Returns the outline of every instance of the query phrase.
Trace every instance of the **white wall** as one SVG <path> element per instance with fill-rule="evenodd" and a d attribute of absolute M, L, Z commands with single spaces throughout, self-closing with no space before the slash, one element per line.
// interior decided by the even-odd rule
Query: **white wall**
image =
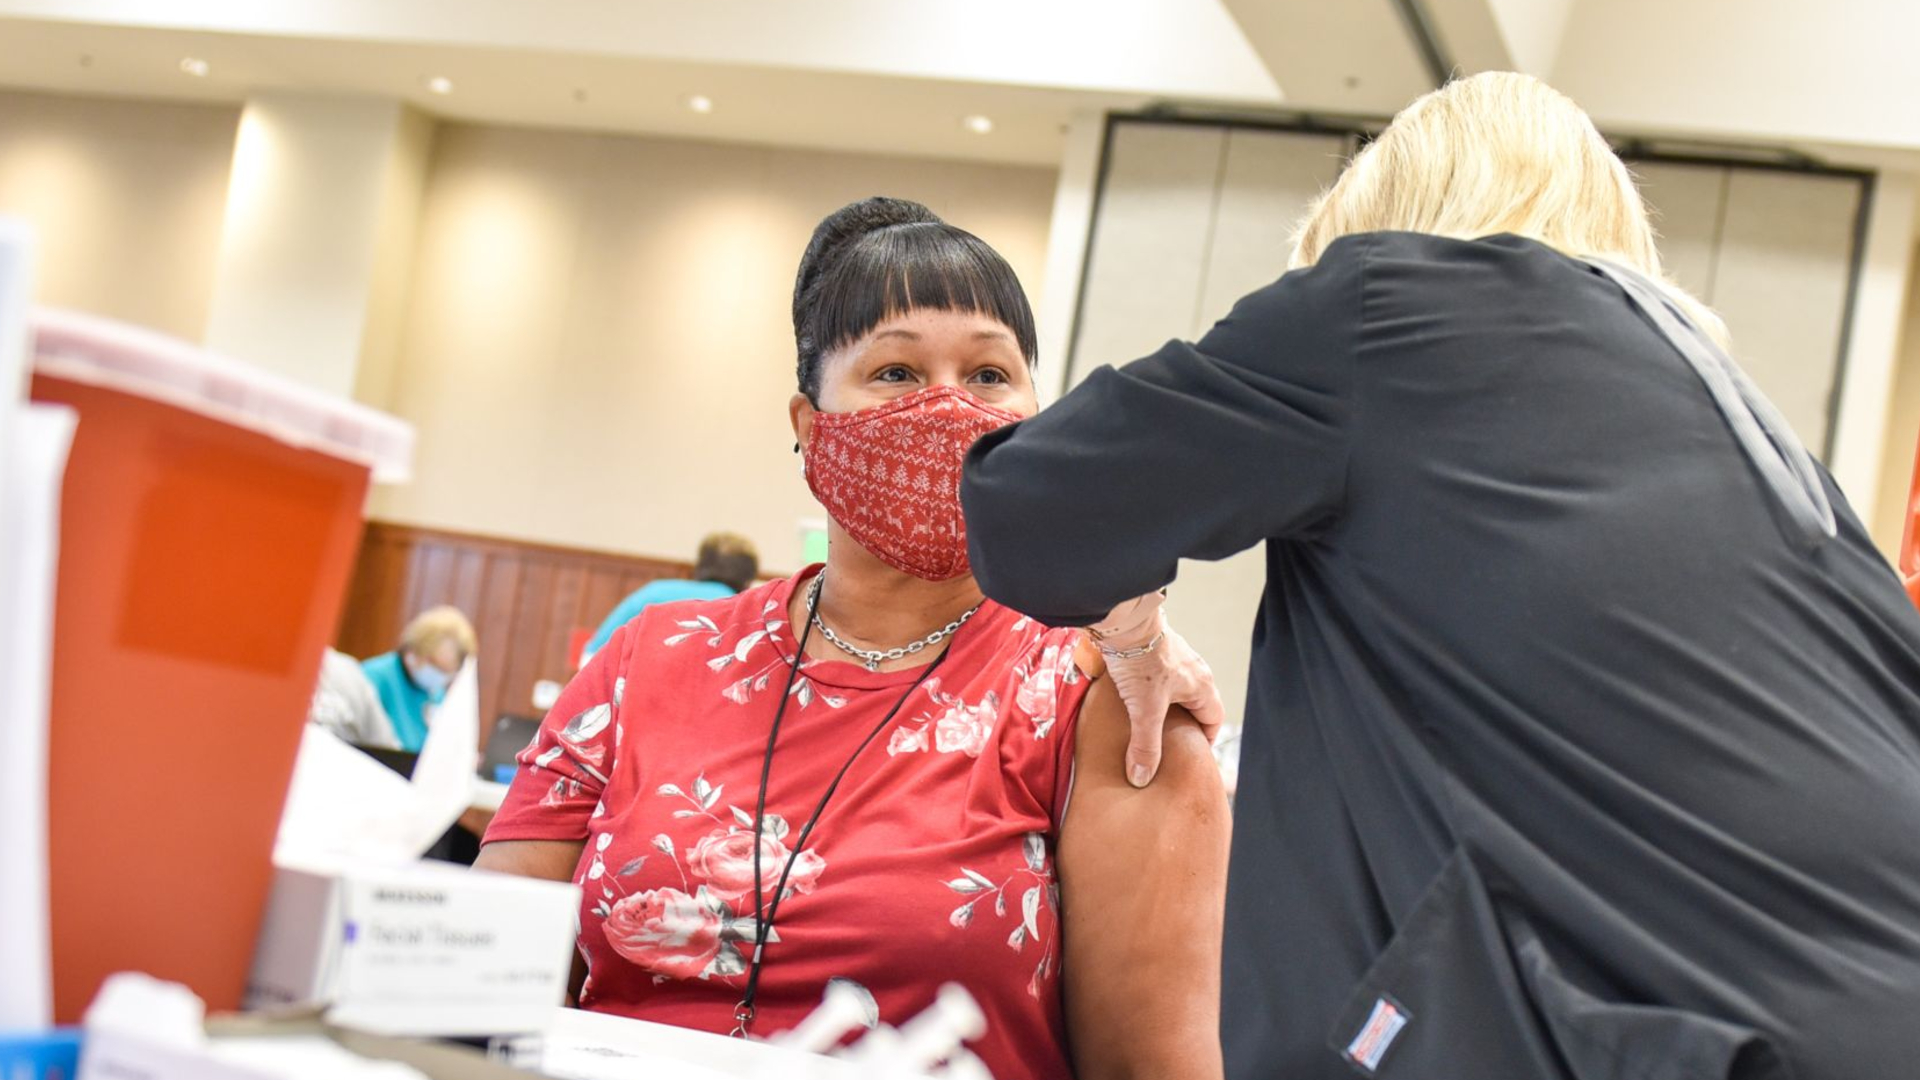
<path fill-rule="evenodd" d="M 1243 295 L 1281 276 L 1291 249 L 1291 227 L 1313 198 L 1337 177 L 1349 142 L 1344 136 L 1298 134 L 1212 126 L 1123 123 L 1115 127 L 1086 278 L 1086 292 L 1072 358 L 1074 382 L 1102 364 L 1122 364 L 1153 351 L 1171 337 L 1198 338 Z M 1265 583 L 1265 548 L 1258 546 L 1220 562 L 1183 561 L 1167 605 L 1171 622 L 1212 663 L 1229 716 L 1237 722 L 1244 704 L 1251 630 Z"/>
<path fill-rule="evenodd" d="M 381 226 L 394 225 L 406 244 L 412 234 L 386 210 L 398 153 L 415 145 L 404 139 L 407 108 L 391 99 L 275 94 L 250 97 L 240 120 L 204 342 L 215 351 L 242 358 L 326 392 L 348 397 L 353 393 L 375 297 L 375 271 L 383 251 Z"/>
<path fill-rule="evenodd" d="M 1911 483 L 1916 471 L 1916 454 L 1920 449 L 1920 273 L 1909 274 L 1897 374 L 1889 401 L 1877 513 L 1869 522 L 1878 545 L 1892 556 L 1896 552 L 1906 527 Z M 1913 264 L 1920 267 L 1920 246 L 1912 250 Z"/>
<path fill-rule="evenodd" d="M 785 410 L 794 387 L 790 297 L 798 256 L 818 219 L 847 202 L 878 193 L 917 199 L 998 247 L 1031 290 L 1042 280 L 1055 175 L 1049 170 L 447 124 L 435 137 L 408 316 L 387 405 L 419 430 L 415 481 L 376 496 L 375 515 L 402 522 L 653 555 L 689 555 L 703 532 L 727 527 L 752 537 L 772 569 L 794 569 L 799 562 L 798 518 L 820 513 L 801 481 Z"/>
<path fill-rule="evenodd" d="M 1774 142 L 1798 139 L 1910 148 L 1920 144 L 1920 67 L 1914 60 L 1914 44 L 1920 41 L 1920 5 L 1906 0 L 1839 0 L 1823 3 L 1781 0 L 1579 0 L 1568 19 L 1548 78 L 1587 109 L 1604 130 L 1683 134 Z"/>
<path fill-rule="evenodd" d="M 785 412 L 792 389 L 791 280 L 802 246 L 819 218 L 846 202 L 878 192 L 916 198 L 992 243 L 1008 257 L 1041 310 L 1055 174 L 1043 169 L 479 126 L 439 125 L 388 104 L 380 130 L 391 152 L 356 157 L 354 234 L 324 287 L 249 273 L 256 238 L 275 267 L 298 270 L 301 191 L 337 210 L 320 173 L 288 177 L 291 159 L 250 178 L 249 198 L 229 201 L 239 108 L 0 92 L 0 212 L 26 217 L 42 234 L 38 298 L 131 321 L 195 341 L 211 326 L 239 358 L 276 365 L 312 385 L 327 381 L 418 426 L 416 480 L 376 492 L 371 512 L 403 522 L 650 555 L 684 556 L 711 527 L 746 531 L 777 570 L 799 565 L 796 519 L 820 513 L 799 479 Z M 263 287 L 306 305 L 322 296 L 314 324 L 261 317 Z M 314 210 L 304 226 L 317 246 L 338 222 L 331 210 Z M 251 230 L 265 202 L 276 227 Z M 226 281 L 229 303 L 218 313 L 216 280 Z"/>
<path fill-rule="evenodd" d="M 1909 286 L 1915 271 L 1912 249 L 1920 191 L 1920 178 L 1913 173 L 1884 170 L 1877 175 L 1859 266 L 1859 274 L 1853 299 L 1844 385 L 1836 406 L 1836 436 L 1830 463 L 1834 476 L 1870 529 L 1884 510 L 1884 480 L 1890 468 L 1902 482 L 1911 472 L 1905 452 L 1888 459 L 1886 442 L 1895 435 L 1888 426 L 1900 404 L 1896 399 L 1903 361 L 1900 349 L 1904 324 L 1910 316 Z M 1898 540 L 1882 540 L 1883 550 L 1892 553 Z M 1904 505 L 1904 493 L 1895 506 Z"/>
<path fill-rule="evenodd" d="M 432 144 L 438 126 L 423 113 L 402 108 L 385 165 L 370 283 L 371 295 L 366 308 L 363 337 L 353 390 L 354 398 L 385 411 L 389 409 L 400 358 L 404 331 L 411 301 L 415 258 Z"/>
<path fill-rule="evenodd" d="M 1090 111 L 1075 115 L 1066 132 L 1050 217 L 1044 277 L 1032 294 L 1035 306 L 1038 351 L 1044 369 L 1038 381 L 1042 406 L 1053 402 L 1068 387 L 1070 353 L 1100 173 L 1106 115 Z"/>
<path fill-rule="evenodd" d="M 35 226 L 40 242 L 36 297 L 42 303 L 88 310 L 197 340 L 207 315 L 238 111 L 231 106 L 161 104 L 0 91 L 0 214 L 20 215 Z"/>
<path fill-rule="evenodd" d="M 1098 5 L 1007 0 L 816 0 L 806 3 L 783 0 L 623 0 L 619 4 L 596 0 L 414 0 L 410 2 L 240 3 L 226 0 L 0 0 L 0 17 L 241 34 L 348 39 L 396 44 L 428 43 L 730 65 L 756 65 L 1065 88 L 1083 87 L 1216 100 L 1275 101 L 1275 83 L 1217 0 L 1103 0 Z"/>

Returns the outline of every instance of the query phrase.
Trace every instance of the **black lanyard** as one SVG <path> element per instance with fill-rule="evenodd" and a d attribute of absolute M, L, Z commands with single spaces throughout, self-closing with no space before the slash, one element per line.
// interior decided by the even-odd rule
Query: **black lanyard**
<path fill-rule="evenodd" d="M 792 871 L 829 802 L 857 758 L 892 721 L 925 680 L 938 668 L 953 648 L 953 641 L 922 670 L 905 692 L 853 752 L 834 777 L 800 831 L 769 902 L 763 899 L 761 856 L 765 824 L 767 792 L 778 734 L 804 660 L 819 599 L 818 591 L 808 601 L 805 628 L 797 643 L 796 652 L 767 739 L 754 822 L 753 871 L 756 929 L 746 988 L 735 1012 L 736 1026 L 732 1035 L 744 1037 L 754 1015 L 758 984 L 764 965 L 764 950 Z"/>

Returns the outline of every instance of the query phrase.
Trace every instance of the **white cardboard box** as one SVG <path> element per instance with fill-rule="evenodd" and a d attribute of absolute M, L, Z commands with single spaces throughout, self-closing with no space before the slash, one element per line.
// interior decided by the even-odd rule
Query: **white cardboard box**
<path fill-rule="evenodd" d="M 331 1023 L 382 1034 L 470 1036 L 536 1031 L 545 1025 L 564 996 L 574 949 L 579 891 L 571 884 L 474 871 L 448 864 L 423 861 L 395 866 L 363 863 L 278 865 L 250 978 L 246 1008 L 263 1009 L 305 1004 L 326 1006 Z"/>

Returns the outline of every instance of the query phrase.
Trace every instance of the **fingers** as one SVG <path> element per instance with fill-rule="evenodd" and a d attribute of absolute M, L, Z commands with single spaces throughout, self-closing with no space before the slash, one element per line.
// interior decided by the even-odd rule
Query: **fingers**
<path fill-rule="evenodd" d="M 1225 722 L 1226 714 L 1223 703 L 1214 684 L 1210 680 L 1181 699 L 1180 703 L 1192 714 L 1195 720 L 1204 730 L 1209 740 L 1213 740 L 1219 729 Z"/>
<path fill-rule="evenodd" d="M 1126 700 L 1132 729 L 1126 760 L 1128 781 L 1136 788 L 1143 788 L 1151 782 L 1158 769 L 1162 753 L 1162 732 L 1169 701 L 1164 691 L 1151 690 L 1138 698 Z"/>
<path fill-rule="evenodd" d="M 1177 633 L 1164 629 L 1166 645 L 1136 657 L 1111 658 L 1107 666 L 1129 714 L 1130 740 L 1125 763 L 1127 779 L 1136 789 L 1148 786 L 1157 774 L 1162 756 L 1162 733 L 1169 709 L 1176 701 L 1191 713 L 1211 742 L 1227 717 L 1208 665 Z M 1156 620 L 1164 619 L 1156 609 Z"/>
<path fill-rule="evenodd" d="M 1180 689 L 1175 699 L 1190 712 L 1211 742 L 1226 719 L 1226 712 L 1210 667 L 1186 641 L 1170 633 L 1175 640 L 1172 646 L 1178 655 Z"/>

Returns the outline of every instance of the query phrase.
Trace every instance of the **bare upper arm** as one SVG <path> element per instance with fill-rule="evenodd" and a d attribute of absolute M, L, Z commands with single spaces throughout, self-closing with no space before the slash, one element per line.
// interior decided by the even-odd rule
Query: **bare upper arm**
<path fill-rule="evenodd" d="M 1067 1014 L 1077 1074 L 1084 1080 L 1131 1076 L 1218 1077 L 1221 1073 L 1218 1027 L 1220 961 L 1230 810 L 1205 734 L 1183 709 L 1168 718 L 1160 773 L 1150 787 L 1135 790 L 1124 777 L 1124 757 L 1130 729 L 1124 706 L 1110 682 L 1102 679 L 1090 691 L 1078 721 L 1073 792 L 1059 838 Z"/>
<path fill-rule="evenodd" d="M 483 844 L 473 865 L 474 869 L 558 881 L 571 881 L 585 846 L 585 841 L 522 840 L 501 840 Z"/>

